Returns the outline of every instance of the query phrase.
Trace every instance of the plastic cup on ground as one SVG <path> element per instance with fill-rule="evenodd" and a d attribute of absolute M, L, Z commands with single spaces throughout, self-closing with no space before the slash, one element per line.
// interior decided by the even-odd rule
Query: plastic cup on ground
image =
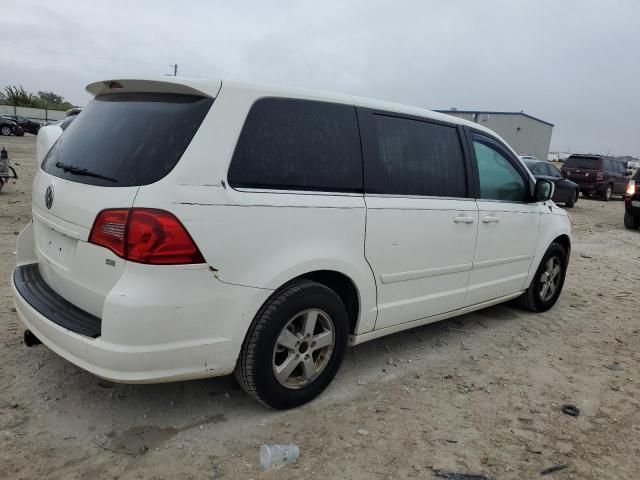
<path fill-rule="evenodd" d="M 299 456 L 299 447 L 294 444 L 273 444 L 269 445 L 265 444 L 260 449 L 260 461 L 262 468 L 267 469 L 273 466 L 283 465 L 291 463 L 297 460 Z"/>

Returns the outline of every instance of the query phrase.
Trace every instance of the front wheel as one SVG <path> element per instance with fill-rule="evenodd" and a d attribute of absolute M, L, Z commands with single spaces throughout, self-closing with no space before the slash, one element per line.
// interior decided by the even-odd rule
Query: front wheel
<path fill-rule="evenodd" d="M 575 203 L 577 203 L 579 196 L 579 191 L 576 190 L 572 195 L 572 196 L 566 203 L 565 201 L 565 206 L 566 208 L 570 208 L 574 207 Z"/>
<path fill-rule="evenodd" d="M 612 188 L 609 184 L 605 190 L 601 192 L 601 199 L 606 202 L 608 202 L 610 199 L 612 195 Z"/>
<path fill-rule="evenodd" d="M 313 399 L 325 389 L 335 376 L 345 353 L 349 333 L 347 311 L 341 299 L 334 291 L 314 281 L 302 280 L 287 285 L 275 293 L 258 312 L 244 341 L 235 371 L 235 376 L 245 391 L 255 399 L 272 408 L 281 409 L 296 407 Z"/>
<path fill-rule="evenodd" d="M 551 308 L 556 302 L 562 290 L 565 278 L 567 266 L 567 253 L 562 245 L 554 242 L 549 247 L 543 258 L 529 287 L 518 300 L 521 306 L 535 312 L 543 312 Z"/>
<path fill-rule="evenodd" d="M 7 125 L 0 127 L 0 134 L 4 136 L 9 136 L 12 134 L 12 130 L 10 126 L 5 126 Z"/>

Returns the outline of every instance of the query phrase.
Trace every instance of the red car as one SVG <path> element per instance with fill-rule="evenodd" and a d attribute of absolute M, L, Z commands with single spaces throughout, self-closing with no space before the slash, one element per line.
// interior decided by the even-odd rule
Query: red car
<path fill-rule="evenodd" d="M 624 195 L 626 191 L 632 172 L 628 170 L 625 164 L 610 157 L 599 155 L 572 155 L 567 158 L 562 168 L 562 171 L 568 179 L 578 184 L 581 192 L 586 196 L 593 195 L 598 195 L 603 201 L 608 201 L 612 195 Z"/>

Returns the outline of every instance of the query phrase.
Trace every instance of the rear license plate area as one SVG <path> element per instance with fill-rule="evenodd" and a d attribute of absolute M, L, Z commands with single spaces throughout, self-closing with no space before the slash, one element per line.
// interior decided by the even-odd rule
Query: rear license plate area
<path fill-rule="evenodd" d="M 70 269 L 77 244 L 77 240 L 62 233 L 47 225 L 34 220 L 34 230 L 36 242 L 39 252 L 45 259 L 64 269 Z"/>

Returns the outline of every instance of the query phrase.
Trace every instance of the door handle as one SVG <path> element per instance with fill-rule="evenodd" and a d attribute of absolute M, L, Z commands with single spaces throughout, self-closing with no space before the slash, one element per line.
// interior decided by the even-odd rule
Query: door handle
<path fill-rule="evenodd" d="M 492 215 L 488 215 L 484 217 L 483 216 L 482 222 L 485 223 L 496 223 L 500 221 L 501 217 Z"/>
<path fill-rule="evenodd" d="M 475 218 L 472 216 L 457 216 L 452 220 L 456 223 L 463 223 L 470 224 L 475 222 Z"/>

